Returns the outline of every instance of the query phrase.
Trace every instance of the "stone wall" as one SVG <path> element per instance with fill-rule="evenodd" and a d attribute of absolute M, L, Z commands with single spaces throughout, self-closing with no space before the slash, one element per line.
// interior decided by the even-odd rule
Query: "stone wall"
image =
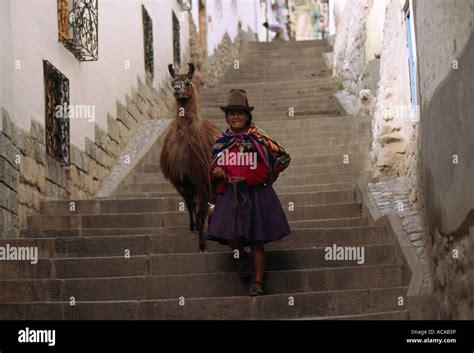
<path fill-rule="evenodd" d="M 433 280 L 431 274 L 431 263 L 429 254 L 431 253 L 430 244 L 425 241 L 426 237 L 426 228 L 423 213 L 416 209 L 409 201 L 409 191 L 407 177 L 381 177 L 373 179 L 368 185 L 368 189 L 371 194 L 373 199 L 379 210 L 381 215 L 385 215 L 389 213 L 396 214 L 400 221 L 402 227 L 416 252 L 424 273 L 422 285 L 423 294 L 431 294 L 433 291 Z"/>
<path fill-rule="evenodd" d="M 44 126 L 32 119 L 30 131 L 24 131 L 14 124 L 15 118 L 2 108 L 2 129 L 0 134 L 2 155 L 0 157 L 0 191 L 2 202 L 0 209 L 0 229 L 3 237 L 18 237 L 20 230 L 27 228 L 27 216 L 41 211 L 41 201 L 48 199 L 84 199 L 93 197 L 101 182 L 119 158 L 130 137 L 141 122 L 150 119 L 157 119 L 167 114 L 172 95 L 170 89 L 166 86 L 160 91 L 138 80 L 138 89 L 133 88 L 131 94 L 127 96 L 125 105 L 118 101 L 116 115 L 109 114 L 107 132 L 95 125 L 95 141 L 86 138 L 84 152 L 72 145 L 70 147 L 70 166 L 63 167 L 46 153 Z"/>
<path fill-rule="evenodd" d="M 195 24 L 191 15 L 189 16 L 190 26 L 190 58 L 192 62 L 197 63 L 193 81 L 197 84 L 198 92 L 201 88 L 212 87 L 222 78 L 229 67 L 234 64 L 234 60 L 237 60 L 245 54 L 248 42 L 257 40 L 256 34 L 252 32 L 250 28 L 248 32 L 243 31 L 239 21 L 238 34 L 233 42 L 226 31 L 221 42 L 214 51 L 212 57 L 207 57 L 205 49 L 208 46 L 204 43 L 203 48 L 200 47 L 199 40 L 199 35 Z"/>
<path fill-rule="evenodd" d="M 343 88 L 357 98 L 361 89 L 369 89 L 373 98 L 371 109 L 360 110 L 359 114 L 368 112 L 373 116 L 372 125 L 372 134 L 371 157 L 374 178 L 388 178 L 391 182 L 373 185 L 374 192 L 382 192 L 375 195 L 381 203 L 381 208 L 392 208 L 395 201 L 384 198 L 383 192 L 390 193 L 391 187 L 399 181 L 403 184 L 394 186 L 402 189 L 404 194 L 404 208 L 408 211 L 406 220 L 402 217 L 401 222 L 411 222 L 416 218 L 417 232 L 406 232 L 417 251 L 424 256 L 423 262 L 427 269 L 430 267 L 427 260 L 431 251 L 432 244 L 428 231 L 424 202 L 424 194 L 421 149 L 419 134 L 419 121 L 411 116 L 411 99 L 410 94 L 407 40 L 403 11 L 404 2 L 399 0 L 371 1 L 360 1 L 349 3 L 341 18 L 342 39 L 337 37 L 341 35 L 337 30 L 334 50 L 335 66 L 334 73 L 345 81 Z M 351 51 L 347 49 L 349 41 L 356 43 Z M 432 280 L 428 278 L 424 281 L 429 284 Z M 427 284 L 427 290 L 432 287 Z M 388 189 L 382 191 L 377 188 Z"/>
<path fill-rule="evenodd" d="M 439 300 L 440 318 L 447 319 L 474 319 L 474 188 L 472 184 L 474 173 L 474 98 L 474 37 L 473 30 L 474 6 L 471 1 L 471 12 L 468 8 L 460 17 L 449 16 L 451 11 L 457 12 L 456 8 L 445 7 L 446 11 L 443 19 L 436 18 L 432 20 L 465 23 L 462 33 L 450 32 L 451 40 L 442 39 L 440 43 L 444 43 L 447 47 L 437 45 L 430 49 L 422 48 L 417 54 L 420 67 L 420 87 L 431 87 L 426 92 L 431 99 L 423 99 L 421 108 L 420 133 L 425 189 L 425 202 L 431 239 L 433 243 L 432 256 L 436 294 Z M 447 52 L 452 55 L 447 64 L 457 60 L 457 68 L 451 67 L 446 76 L 434 90 L 429 84 L 436 83 L 439 72 L 433 73 L 429 70 L 435 68 L 440 59 L 435 57 L 438 50 L 442 50 L 441 56 L 445 57 Z M 466 33 L 470 33 L 470 37 L 459 56 L 455 56 L 452 45 L 455 40 L 458 44 Z M 436 31 L 431 32 L 420 31 L 418 37 L 421 42 L 435 41 Z M 427 14 L 418 9 L 421 21 L 427 19 Z M 437 22 L 440 27 L 447 26 L 441 22 Z M 465 20 L 470 17 L 470 22 Z"/>
<path fill-rule="evenodd" d="M 334 44 L 333 69 L 333 74 L 343 80 L 343 88 L 351 94 L 358 96 L 361 89 L 360 85 L 359 78 L 365 67 L 365 50 L 366 28 L 366 23 L 370 8 L 370 0 L 356 0 L 347 2 L 344 9 L 341 14 L 337 28 Z"/>

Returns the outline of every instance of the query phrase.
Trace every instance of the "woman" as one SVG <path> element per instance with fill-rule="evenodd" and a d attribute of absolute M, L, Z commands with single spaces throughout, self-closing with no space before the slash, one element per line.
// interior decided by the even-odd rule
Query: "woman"
<path fill-rule="evenodd" d="M 213 213 L 208 226 L 208 238 L 230 246 L 239 261 L 239 274 L 243 277 L 250 272 L 249 255 L 244 250 L 244 246 L 250 246 L 254 265 L 254 279 L 249 292 L 249 296 L 264 295 L 263 281 L 265 264 L 264 244 L 281 238 L 290 234 L 288 222 L 272 184 L 277 178 L 279 173 L 288 167 L 291 158 L 284 148 L 268 136 L 253 123 L 251 112 L 254 108 L 249 106 L 245 90 L 231 89 L 227 106 L 222 107 L 229 127 L 217 138 L 212 154 L 210 166 L 210 175 L 213 191 L 217 196 Z"/>

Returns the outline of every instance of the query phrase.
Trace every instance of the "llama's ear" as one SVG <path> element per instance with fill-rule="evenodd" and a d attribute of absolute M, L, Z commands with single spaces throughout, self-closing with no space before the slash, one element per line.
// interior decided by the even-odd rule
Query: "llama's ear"
<path fill-rule="evenodd" d="M 170 73 L 173 79 L 174 77 L 175 79 L 176 74 L 172 64 L 169 64 L 168 67 Z"/>
<path fill-rule="evenodd" d="M 192 79 L 192 78 L 195 68 L 193 63 L 188 63 L 188 66 L 189 68 L 187 76 L 191 79 Z"/>

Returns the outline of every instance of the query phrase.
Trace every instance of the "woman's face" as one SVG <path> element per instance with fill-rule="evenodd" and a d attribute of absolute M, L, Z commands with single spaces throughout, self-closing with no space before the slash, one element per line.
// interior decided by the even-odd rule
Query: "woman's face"
<path fill-rule="evenodd" d="M 233 131 L 237 131 L 238 132 L 244 130 L 247 119 L 247 115 L 245 112 L 241 111 L 229 111 L 226 116 L 227 121 Z"/>

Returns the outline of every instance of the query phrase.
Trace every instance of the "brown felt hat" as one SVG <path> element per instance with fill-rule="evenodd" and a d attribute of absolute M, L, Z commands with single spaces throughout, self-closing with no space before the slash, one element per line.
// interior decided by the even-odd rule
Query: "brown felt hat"
<path fill-rule="evenodd" d="M 249 112 L 253 110 L 254 108 L 248 104 L 247 94 L 245 90 L 241 89 L 231 89 L 229 93 L 227 104 L 227 106 L 223 106 L 219 107 L 225 112 L 231 110 L 245 111 Z"/>

